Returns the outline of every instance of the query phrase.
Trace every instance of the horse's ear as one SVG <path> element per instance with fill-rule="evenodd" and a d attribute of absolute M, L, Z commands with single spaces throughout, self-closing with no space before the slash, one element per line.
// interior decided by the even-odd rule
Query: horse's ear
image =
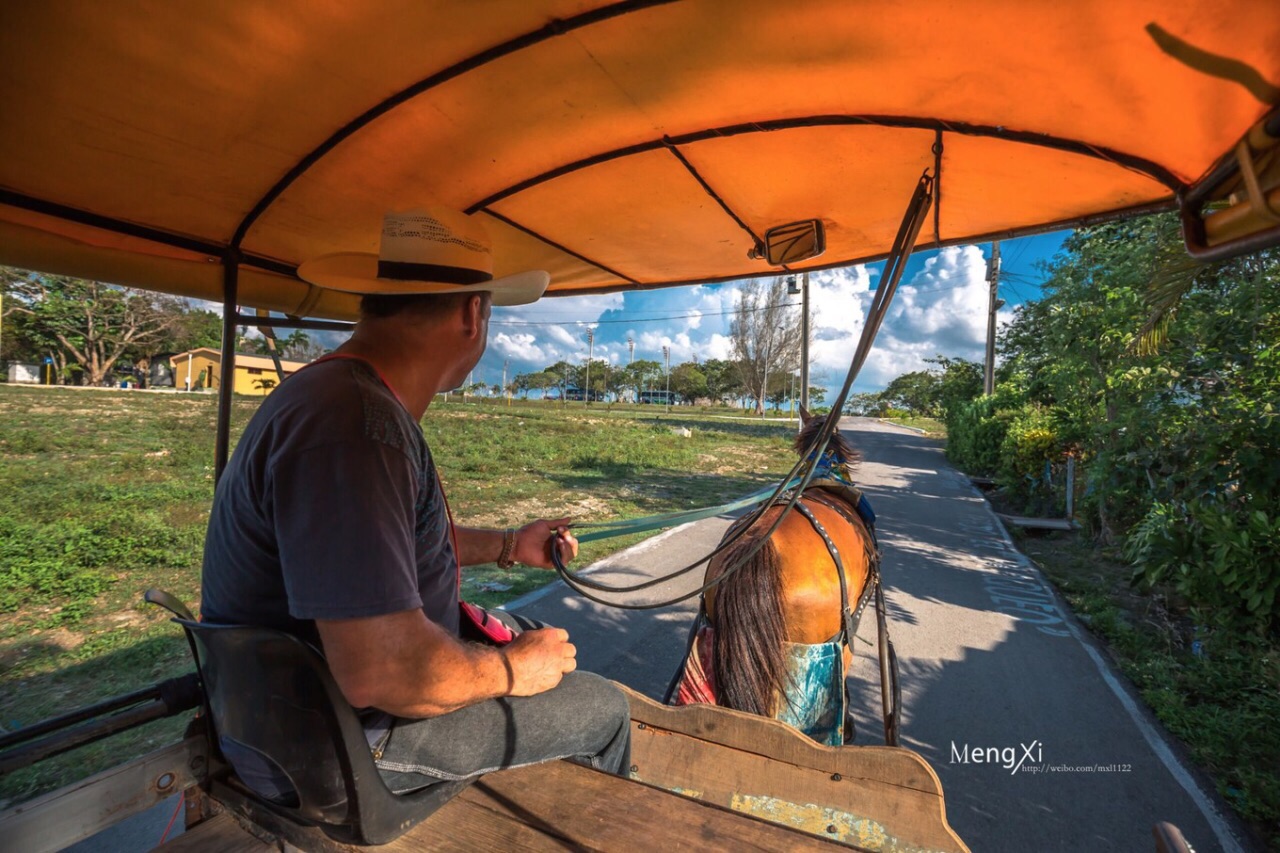
<path fill-rule="evenodd" d="M 802 405 L 798 407 L 803 427 L 807 427 L 813 419 L 813 417 L 807 409 Z"/>

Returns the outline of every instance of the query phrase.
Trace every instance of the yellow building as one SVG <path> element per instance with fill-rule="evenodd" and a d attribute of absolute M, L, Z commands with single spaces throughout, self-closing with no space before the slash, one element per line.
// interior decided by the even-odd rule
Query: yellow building
<path fill-rule="evenodd" d="M 215 389 L 219 387 L 221 376 L 221 352 L 213 348 L 199 348 L 172 356 L 169 360 L 173 371 L 174 387 L 180 390 Z M 272 359 L 268 356 L 237 354 L 235 360 L 235 371 L 233 392 L 237 394 L 265 396 L 279 383 L 280 379 Z M 306 363 L 282 360 L 281 365 L 286 377 L 304 367 Z"/>

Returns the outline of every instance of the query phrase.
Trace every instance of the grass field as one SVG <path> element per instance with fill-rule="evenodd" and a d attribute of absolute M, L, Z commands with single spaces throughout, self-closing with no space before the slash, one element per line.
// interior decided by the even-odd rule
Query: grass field
<path fill-rule="evenodd" d="M 212 455 L 216 400 L 212 395 L 0 386 L 0 727 L 9 730 L 191 670 L 188 654 L 179 630 L 140 598 L 147 587 L 161 586 L 193 605 L 198 603 L 202 541 L 213 489 Z M 423 424 L 460 524 L 501 527 L 538 517 L 570 514 L 585 521 L 629 518 L 719 503 L 760 488 L 791 467 L 793 424 L 721 417 L 686 408 L 569 407 L 540 403 L 500 405 L 443 401 L 433 406 Z M 179 735 L 183 722 L 177 719 L 152 724 L 0 778 L 0 801 L 19 801 L 163 744 Z M 466 598 L 493 607 L 550 581 L 554 576 L 539 570 L 501 571 L 492 566 L 466 570 L 463 585 Z M 638 540 L 632 536 L 583 546 L 578 567 Z M 260 401 L 246 398 L 235 401 L 233 440 Z M 675 433 L 681 426 L 693 432 L 688 438 Z"/>
<path fill-rule="evenodd" d="M 924 417 L 904 417 L 902 418 L 881 418 L 880 420 L 886 423 L 907 427 L 919 431 L 927 437 L 945 439 L 947 435 L 945 422 L 937 419 Z"/>

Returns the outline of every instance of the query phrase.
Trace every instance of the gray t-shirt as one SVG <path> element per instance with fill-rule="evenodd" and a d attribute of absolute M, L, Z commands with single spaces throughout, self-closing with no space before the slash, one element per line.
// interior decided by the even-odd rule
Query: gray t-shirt
<path fill-rule="evenodd" d="M 371 617 L 420 607 L 428 618 L 457 635 L 459 619 L 456 552 L 451 538 L 446 502 L 422 430 L 369 365 L 359 359 L 339 358 L 311 366 L 288 378 L 267 397 L 246 428 L 216 490 L 204 551 L 201 610 L 204 621 L 227 624 L 251 624 L 282 629 L 319 644 L 314 620 Z"/>

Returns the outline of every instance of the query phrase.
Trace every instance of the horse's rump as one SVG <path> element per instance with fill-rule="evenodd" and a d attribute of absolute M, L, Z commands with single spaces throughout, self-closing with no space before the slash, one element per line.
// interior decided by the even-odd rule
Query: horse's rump
<path fill-rule="evenodd" d="M 797 669 L 796 651 L 802 656 L 816 654 L 791 648 L 787 644 L 813 647 L 840 642 L 844 630 L 840 577 L 824 539 L 801 511 L 791 511 L 766 543 L 758 543 L 782 510 L 777 507 L 769 509 L 746 533 L 709 566 L 705 581 L 710 582 L 759 544 L 758 552 L 739 567 L 733 576 L 707 593 L 705 604 L 709 627 L 697 666 L 703 671 L 706 688 L 686 691 L 685 701 L 708 701 L 693 696 L 711 694 L 718 705 L 779 718 L 779 698 L 784 697 L 792 707 L 804 702 L 802 685 L 790 684 Z M 804 497 L 805 510 L 827 531 L 843 562 L 849 606 L 856 604 L 866 584 L 873 552 L 869 532 L 846 499 L 818 490 Z M 843 649 L 845 665 L 851 652 Z"/>

